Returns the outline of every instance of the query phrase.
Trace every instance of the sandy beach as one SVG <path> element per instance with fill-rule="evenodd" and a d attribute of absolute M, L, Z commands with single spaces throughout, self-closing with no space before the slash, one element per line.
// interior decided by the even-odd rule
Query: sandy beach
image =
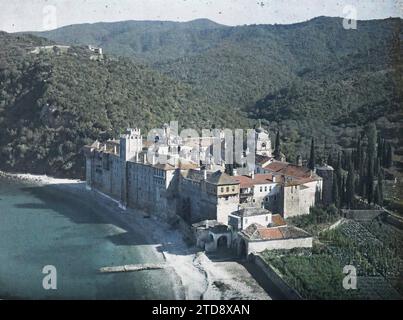
<path fill-rule="evenodd" d="M 97 212 L 107 224 L 116 221 L 125 229 L 143 238 L 146 243 L 153 247 L 153 252 L 159 259 L 163 259 L 170 271 L 171 281 L 174 287 L 176 299 L 272 299 L 267 293 L 251 275 L 244 263 L 232 261 L 211 260 L 205 253 L 194 247 L 190 247 L 183 241 L 181 232 L 173 228 L 168 224 L 153 217 L 145 218 L 145 214 L 139 210 L 130 209 L 124 210 L 120 208 L 117 201 L 96 191 L 87 190 L 84 182 L 79 180 L 59 179 L 41 175 L 21 174 L 12 174 L 0 172 L 0 176 L 4 176 L 40 186 L 51 186 L 72 194 L 83 199 L 91 198 L 102 204 L 105 209 Z"/>

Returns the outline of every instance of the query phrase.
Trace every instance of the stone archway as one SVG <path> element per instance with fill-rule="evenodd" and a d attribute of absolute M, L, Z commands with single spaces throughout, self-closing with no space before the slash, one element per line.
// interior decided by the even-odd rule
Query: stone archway
<path fill-rule="evenodd" d="M 228 248 L 228 239 L 226 235 L 224 235 L 220 236 L 217 240 L 217 249 Z"/>
<path fill-rule="evenodd" d="M 238 243 L 237 252 L 239 257 L 246 258 L 247 256 L 247 246 L 245 240 L 241 238 Z"/>

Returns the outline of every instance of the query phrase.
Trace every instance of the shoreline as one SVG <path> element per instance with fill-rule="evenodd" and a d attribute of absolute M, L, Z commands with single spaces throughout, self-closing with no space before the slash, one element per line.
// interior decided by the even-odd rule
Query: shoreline
<path fill-rule="evenodd" d="M 0 177 L 10 178 L 21 182 L 27 182 L 36 184 L 41 185 L 67 184 L 76 184 L 83 183 L 86 182 L 79 179 L 56 178 L 45 175 L 38 175 L 26 173 L 11 173 L 5 172 L 0 170 Z"/>
<path fill-rule="evenodd" d="M 96 190 L 87 190 L 85 181 L 73 179 L 61 179 L 40 175 L 9 173 L 0 171 L 0 177 L 6 177 L 16 181 L 24 182 L 39 186 L 50 186 L 77 197 L 81 200 L 89 199 L 100 205 L 104 210 L 99 210 L 98 214 L 107 224 L 115 221 L 124 226 L 126 230 L 140 237 L 152 247 L 150 251 L 153 255 L 155 260 L 162 260 L 168 266 L 170 281 L 172 282 L 175 299 L 185 299 L 198 300 L 209 299 L 213 300 L 226 299 L 271 299 L 269 295 L 261 288 L 249 273 L 237 262 L 230 261 L 214 262 L 209 259 L 206 254 L 195 247 L 190 247 L 184 242 L 182 233 L 165 222 L 152 215 L 145 219 L 145 213 L 140 210 L 131 208 L 121 209 L 118 201 Z"/>

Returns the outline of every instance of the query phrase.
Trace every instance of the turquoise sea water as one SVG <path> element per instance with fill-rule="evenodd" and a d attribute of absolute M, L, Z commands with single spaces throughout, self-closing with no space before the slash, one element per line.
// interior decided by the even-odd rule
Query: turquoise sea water
<path fill-rule="evenodd" d="M 154 254 L 151 247 L 135 234 L 126 232 L 125 228 L 106 221 L 96 213 L 103 208 L 94 200 L 83 200 L 52 186 L 40 187 L 0 177 L 0 298 L 51 299 L 174 299 L 175 297 L 167 271 L 161 270 L 144 271 L 128 273 L 102 274 L 98 271 L 100 267 L 125 264 L 159 262 L 160 257 Z M 41 271 L 45 265 L 54 265 L 57 270 L 57 290 L 43 290 L 42 281 L 45 276 Z"/>

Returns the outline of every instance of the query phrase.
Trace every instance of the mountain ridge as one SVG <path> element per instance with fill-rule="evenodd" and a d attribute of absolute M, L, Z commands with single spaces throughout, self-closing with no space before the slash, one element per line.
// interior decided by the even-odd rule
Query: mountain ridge
<path fill-rule="evenodd" d="M 400 45 L 401 19 L 391 19 L 359 21 L 357 30 L 344 30 L 341 19 L 320 17 L 313 20 L 291 25 L 255 25 L 201 29 L 186 25 L 171 31 L 171 26 L 182 24 L 154 25 L 150 30 L 147 23 L 134 31 L 130 28 L 113 30 L 114 34 L 93 33 L 87 30 L 68 34 L 85 51 L 85 45 L 98 44 L 85 39 L 97 38 L 109 43 L 121 58 L 117 58 L 105 47 L 106 56 L 114 59 L 131 69 L 133 64 L 142 68 L 138 73 L 139 79 L 143 77 L 148 85 L 120 79 L 115 69 L 108 71 L 102 63 L 90 64 L 86 60 L 83 69 L 94 77 L 87 80 L 96 87 L 82 93 L 82 101 L 98 101 L 96 96 L 105 94 L 99 91 L 93 78 L 105 79 L 105 74 L 113 73 L 114 94 L 119 102 L 116 107 L 109 97 L 101 102 L 102 110 L 112 109 L 96 127 L 101 127 L 106 123 L 121 129 L 124 111 L 144 125 L 158 125 L 158 121 L 167 121 L 172 117 L 182 117 L 186 125 L 196 126 L 200 124 L 242 128 L 253 125 L 259 118 L 273 133 L 280 129 L 284 152 L 293 163 L 297 154 L 307 157 L 307 147 L 312 136 L 320 139 L 319 146 L 326 140 L 336 151 L 341 147 L 348 148 L 352 146 L 357 136 L 369 122 L 375 122 L 382 133 L 398 148 L 403 148 L 400 112 L 402 91 Z M 62 104 L 79 112 L 80 102 L 71 93 L 71 88 L 54 85 L 52 98 L 57 100 L 57 96 L 68 96 Z M 60 79 L 66 79 L 76 86 L 65 70 L 74 59 L 56 58 Z M 138 110 L 137 116 L 129 110 L 134 98 L 130 91 L 141 92 L 140 101 L 148 101 L 144 110 Z M 21 47 L 30 42 L 35 36 L 17 34 L 9 37 L 27 37 L 16 41 L 20 43 L 13 51 L 21 52 Z M 189 123 L 183 115 L 185 109 L 176 108 L 178 104 L 183 107 L 187 103 L 193 115 Z M 169 89 L 168 100 L 164 100 L 158 84 Z M 3 59 L 13 61 L 13 55 L 3 51 Z M 100 133 L 99 128 L 85 136 L 93 138 Z M 79 72 L 75 63 L 78 78 L 86 79 L 87 75 Z M 7 95 L 14 96 L 13 88 L 6 87 Z M 18 80 L 15 86 L 24 88 L 26 84 Z M 185 96 L 175 95 L 176 86 Z M 165 80 L 154 82 L 151 77 Z M 128 75 L 129 79 L 133 79 L 134 75 Z M 45 93 L 45 101 L 50 96 Z M 158 108 L 152 108 L 154 102 Z M 64 37 L 63 32 L 57 36 Z"/>

